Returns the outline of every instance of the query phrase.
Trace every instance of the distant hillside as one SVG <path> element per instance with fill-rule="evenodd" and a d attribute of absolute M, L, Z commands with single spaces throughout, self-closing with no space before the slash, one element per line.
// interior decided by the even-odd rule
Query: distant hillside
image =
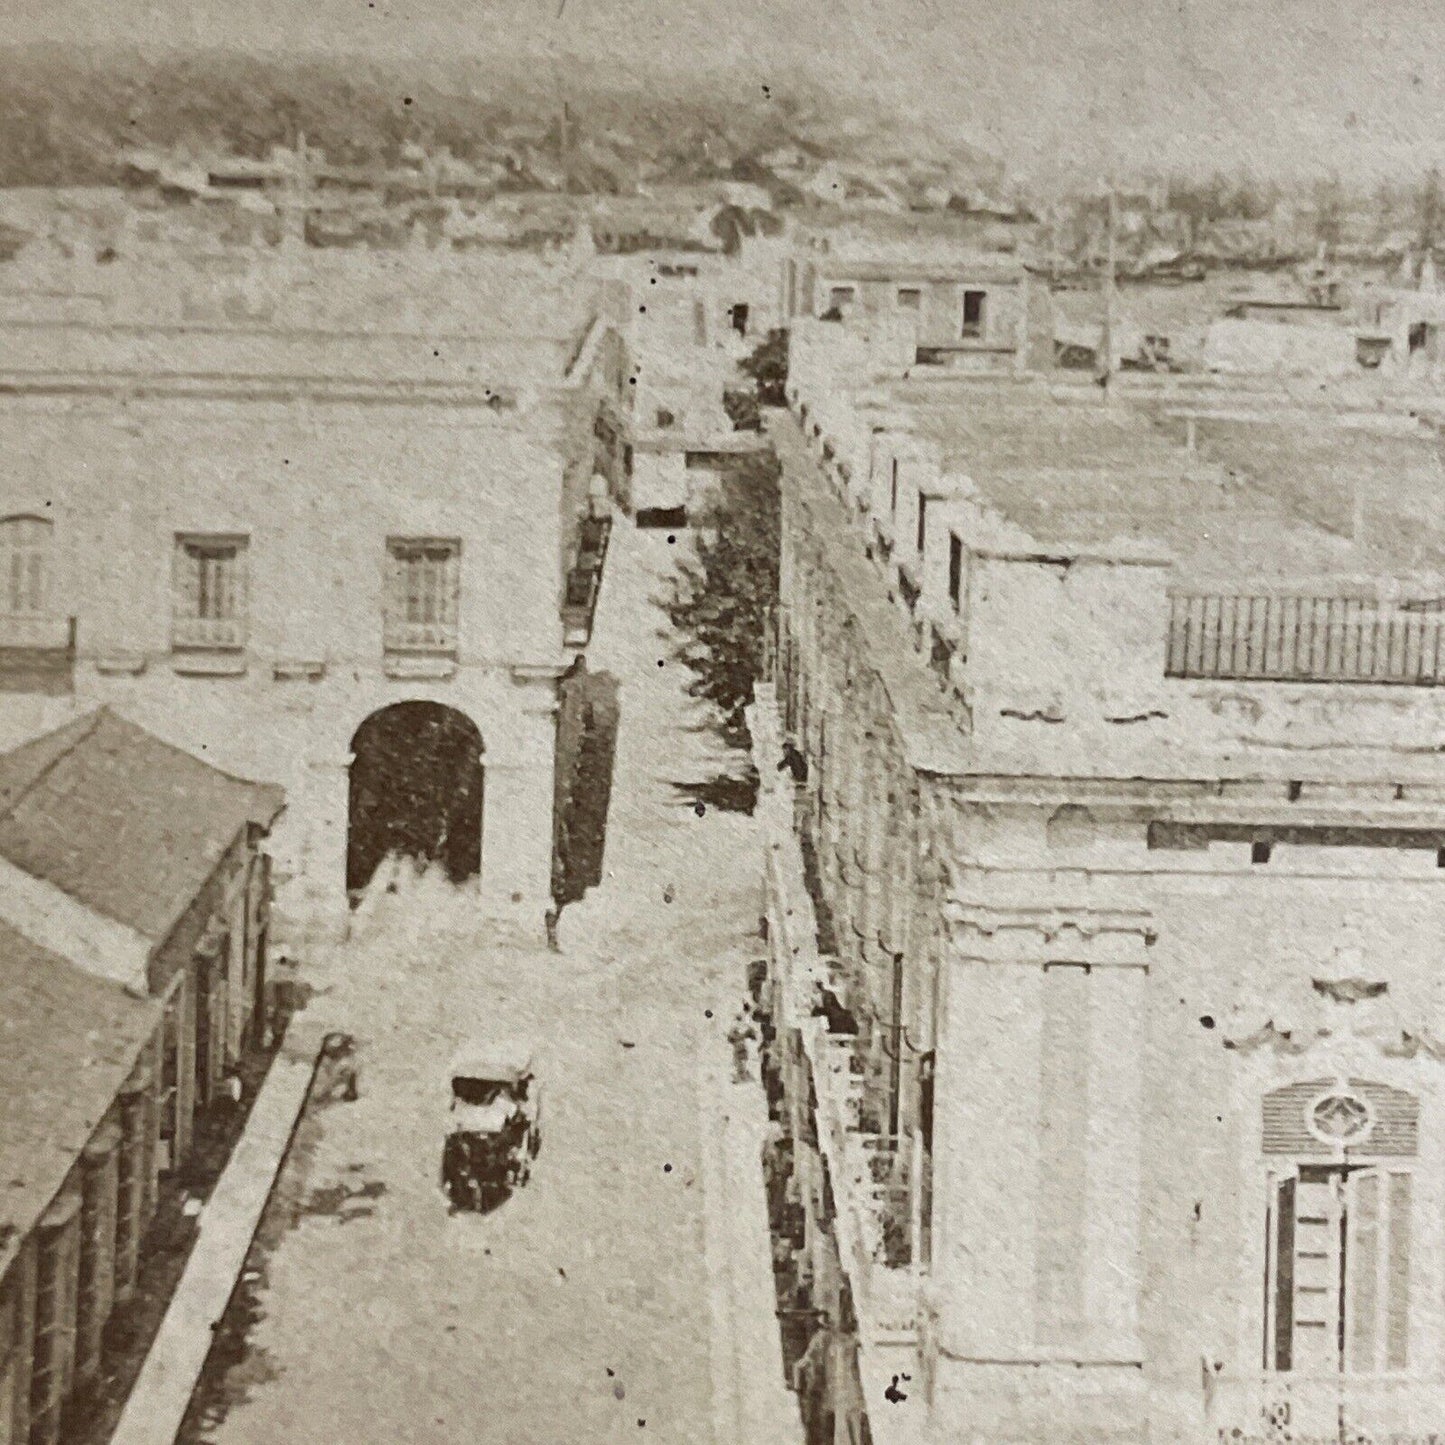
<path fill-rule="evenodd" d="M 759 88 L 658 77 L 647 87 L 620 88 L 605 73 L 576 65 L 482 72 L 476 66 L 380 68 L 365 61 L 267 58 L 208 51 L 150 61 L 135 55 L 33 47 L 0 52 L 0 186 L 90 185 L 115 179 L 119 152 L 132 146 L 262 156 L 274 145 L 293 145 L 300 132 L 335 160 L 352 163 L 394 161 L 403 145 L 445 146 L 462 159 L 500 163 L 525 178 L 558 163 L 563 105 L 568 117 L 573 183 L 587 189 L 624 190 L 640 182 L 758 175 L 758 158 L 781 147 L 796 147 L 817 158 L 876 164 L 881 154 L 915 153 L 925 143 L 938 161 L 981 178 L 995 167 L 982 153 L 954 143 L 947 153 L 883 114 L 800 84 L 783 95 Z"/>

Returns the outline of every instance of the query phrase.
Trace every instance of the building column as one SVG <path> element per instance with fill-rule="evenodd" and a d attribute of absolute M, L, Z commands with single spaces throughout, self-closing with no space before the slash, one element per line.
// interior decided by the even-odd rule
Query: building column
<path fill-rule="evenodd" d="M 935 1184 L 934 1271 L 954 1285 L 941 1301 L 939 1339 L 942 1349 L 961 1360 L 1026 1359 L 1034 1352 L 1034 1257 L 1038 1149 L 1037 1112 L 1042 970 L 1012 968 L 956 955 L 947 968 L 945 1013 L 935 1072 Z"/>
<path fill-rule="evenodd" d="M 33 1362 L 31 1381 L 31 1445 L 60 1445 L 64 1411 L 74 1381 L 81 1197 L 77 1190 L 63 1193 L 47 1210 L 36 1227 L 36 1291 Z"/>
<path fill-rule="evenodd" d="M 37 1255 L 36 1236 L 32 1235 L 22 1242 L 0 1289 L 0 1348 L 9 1364 L 0 1364 L 0 1371 L 8 1371 L 12 1411 L 8 1424 L 12 1433 L 8 1438 L 20 1445 L 29 1440 L 31 1420 L 31 1385 L 34 1360 L 36 1314 Z"/>
<path fill-rule="evenodd" d="M 105 1123 L 93 1135 L 82 1155 L 83 1170 L 75 1374 L 78 1382 L 86 1382 L 97 1374 L 101 1359 L 102 1333 L 114 1303 L 115 1253 L 117 1222 L 118 1162 L 121 1132 L 115 1124 Z"/>
<path fill-rule="evenodd" d="M 150 1079 L 146 1063 L 142 1058 L 118 1094 L 121 1137 L 119 1141 L 114 1295 L 117 1301 L 124 1301 L 133 1293 L 138 1274 L 140 1240 L 146 1225 L 146 1149 L 148 1130 L 148 1098 Z"/>
<path fill-rule="evenodd" d="M 940 1302 L 938 1348 L 957 1363 L 950 1375 L 958 1396 L 952 1408 L 991 1441 L 1046 1441 L 1060 1418 L 1097 1439 L 1133 1438 L 1145 1415 L 1139 1317 L 1143 1285 L 1142 1120 L 1148 947 L 1153 937 L 1143 912 L 1102 906 L 1093 898 L 1078 909 L 1025 903 L 1033 882 L 1005 877 L 981 885 L 1009 895 L 1007 905 L 952 904 L 936 1068 L 934 1258 L 938 1278 L 950 1284 Z"/>

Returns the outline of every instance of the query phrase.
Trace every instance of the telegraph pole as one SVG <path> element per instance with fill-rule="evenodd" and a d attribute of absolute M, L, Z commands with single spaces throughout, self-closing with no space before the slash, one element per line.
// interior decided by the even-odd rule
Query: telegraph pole
<path fill-rule="evenodd" d="M 1106 269 L 1103 288 L 1104 294 L 1101 358 L 1099 383 L 1107 399 L 1114 366 L 1114 339 L 1116 319 L 1116 269 L 1117 195 L 1112 176 L 1108 182 L 1107 205 Z"/>

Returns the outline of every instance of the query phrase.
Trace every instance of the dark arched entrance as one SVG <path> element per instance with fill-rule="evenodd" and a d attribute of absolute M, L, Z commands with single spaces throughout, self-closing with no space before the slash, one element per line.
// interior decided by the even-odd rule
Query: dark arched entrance
<path fill-rule="evenodd" d="M 441 863 L 455 883 L 480 874 L 484 780 L 483 741 L 479 730 L 463 713 L 439 703 L 408 701 L 385 707 L 364 720 L 352 740 L 353 761 L 350 769 L 347 886 L 352 891 L 364 888 L 383 859 L 392 852 Z"/>

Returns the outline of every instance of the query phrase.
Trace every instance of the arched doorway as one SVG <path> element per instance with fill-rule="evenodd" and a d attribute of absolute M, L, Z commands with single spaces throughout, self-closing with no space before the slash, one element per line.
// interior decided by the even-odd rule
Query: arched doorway
<path fill-rule="evenodd" d="M 441 704 L 409 700 L 382 708 L 363 721 L 352 740 L 353 761 L 350 769 L 347 886 L 349 892 L 364 888 L 383 859 L 392 852 L 441 863 L 454 883 L 479 875 L 481 863 L 481 834 L 484 785 L 483 740 L 475 724 L 461 712 Z"/>

